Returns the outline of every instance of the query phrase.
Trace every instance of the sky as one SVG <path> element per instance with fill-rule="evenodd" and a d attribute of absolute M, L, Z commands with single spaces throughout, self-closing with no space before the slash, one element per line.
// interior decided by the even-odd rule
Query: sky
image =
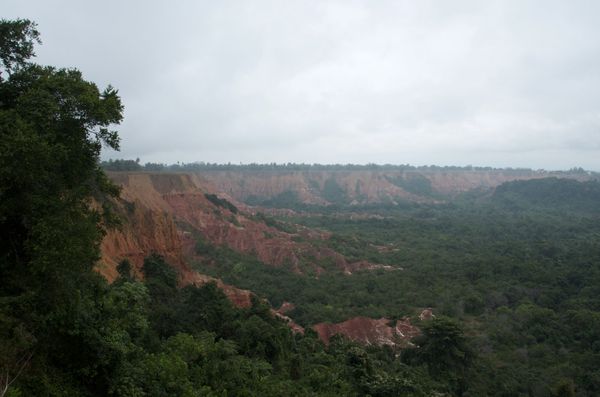
<path fill-rule="evenodd" d="M 121 152 L 104 152 L 103 158 L 140 158 L 141 162 L 296 163 L 379 163 L 425 165 L 467 165 L 545 169 L 552 170 L 579 167 L 600 172 L 600 2 L 571 0 L 439 1 L 292 1 L 112 1 L 2 0 L 0 18 L 26 18 L 37 22 L 43 44 L 37 47 L 36 63 L 76 68 L 102 89 L 110 84 L 118 89 L 125 108 L 123 123 L 117 127 L 121 137 Z"/>

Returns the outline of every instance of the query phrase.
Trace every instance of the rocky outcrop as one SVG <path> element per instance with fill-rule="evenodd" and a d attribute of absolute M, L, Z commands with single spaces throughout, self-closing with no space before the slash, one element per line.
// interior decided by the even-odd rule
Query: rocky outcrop
<path fill-rule="evenodd" d="M 176 264 L 185 263 L 184 252 L 189 258 L 194 256 L 195 239 L 200 238 L 218 246 L 225 246 L 242 253 L 254 255 L 263 263 L 274 266 L 285 266 L 297 273 L 309 271 L 317 275 L 324 271 L 322 263 L 328 263 L 348 274 L 358 270 L 382 267 L 365 261 L 351 263 L 342 255 L 322 244 L 315 244 L 314 240 L 326 240 L 330 235 L 301 228 L 295 233 L 289 233 L 268 225 L 254 214 L 250 208 L 227 195 L 217 192 L 211 184 L 196 174 L 109 173 L 110 177 L 122 187 L 121 198 L 122 213 L 126 219 L 124 230 L 109 233 L 102 246 L 104 265 L 101 270 L 108 277 L 114 277 L 115 261 L 125 257 L 140 266 L 144 256 L 153 251 L 163 255 Z"/>
<path fill-rule="evenodd" d="M 288 316 L 285 314 L 295 309 L 295 305 L 289 302 L 283 302 L 281 306 L 277 309 L 272 309 L 271 311 L 273 315 L 280 319 L 284 321 L 293 332 L 296 333 L 304 334 L 305 330 L 304 328 L 296 323 Z"/>
<path fill-rule="evenodd" d="M 122 202 L 118 203 L 120 209 L 122 224 L 118 228 L 110 229 L 101 244 L 102 259 L 97 269 L 110 281 L 114 280 L 117 276 L 116 267 L 121 260 L 127 259 L 132 263 L 134 272 L 141 277 L 141 268 L 144 258 L 154 251 L 164 257 L 168 263 L 177 268 L 180 274 L 184 273 L 187 268 L 183 255 L 183 243 L 182 234 L 177 228 L 172 217 L 163 212 L 151 210 L 140 203 L 134 202 Z"/>
<path fill-rule="evenodd" d="M 366 345 L 385 345 L 402 348 L 413 346 L 412 339 L 421 334 L 420 328 L 412 324 L 410 317 L 404 317 L 398 320 L 393 324 L 389 319 L 385 318 L 375 319 L 367 317 L 355 317 L 340 323 L 318 323 L 311 328 L 316 331 L 319 337 L 325 344 L 329 344 L 331 338 L 335 335 L 340 335 L 356 342 Z M 430 308 L 424 310 L 419 314 L 419 318 L 423 321 L 431 320 L 434 316 Z"/>
<path fill-rule="evenodd" d="M 431 308 L 425 308 L 427 309 L 423 309 L 419 316 L 419 319 L 422 321 L 427 321 L 432 319 L 436 316 L 433 313 Z"/>
<path fill-rule="evenodd" d="M 185 265 L 180 271 L 181 285 L 183 286 L 192 284 L 193 285 L 200 286 L 207 283 L 215 283 L 218 288 L 222 290 L 225 295 L 233 305 L 239 308 L 248 308 L 252 306 L 252 298 L 254 295 L 251 291 L 235 287 L 231 285 L 225 284 L 222 280 L 198 273 L 199 272 L 193 271 L 189 266 Z"/>
<path fill-rule="evenodd" d="M 160 254 L 172 266 L 177 270 L 182 286 L 190 284 L 200 285 L 211 282 L 216 283 L 234 305 L 242 308 L 251 307 L 252 292 L 225 284 L 221 280 L 197 273 L 189 266 L 188 259 L 185 254 L 186 248 L 194 243 L 190 233 L 181 229 L 162 196 L 161 192 L 167 192 L 177 189 L 195 189 L 195 183 L 186 176 L 175 178 L 165 178 L 161 176 L 146 175 L 142 176 L 118 174 L 111 176 L 123 186 L 120 199 L 115 203 L 117 212 L 122 220 L 120 227 L 109 230 L 101 244 L 101 259 L 96 269 L 110 281 L 117 277 L 116 265 L 123 259 L 129 259 L 138 278 L 142 278 L 141 268 L 145 257 L 152 253 Z"/>
<path fill-rule="evenodd" d="M 394 203 L 401 201 L 426 202 L 435 202 L 460 193 L 476 189 L 491 189 L 505 182 L 557 176 L 583 180 L 589 179 L 588 174 L 523 170 L 450 170 L 440 169 L 432 170 L 423 169 L 419 170 L 368 170 L 294 171 L 277 170 L 267 171 L 241 170 L 237 171 L 203 171 L 197 175 L 210 182 L 216 189 L 244 202 L 275 202 L 284 207 L 293 199 L 302 204 L 317 205 L 327 205 L 332 203 L 357 204 Z"/>
<path fill-rule="evenodd" d="M 110 173 L 110 177 L 122 188 L 120 199 L 114 204 L 123 222 L 119 228 L 109 230 L 101 244 L 102 258 L 96 269 L 110 281 L 117 277 L 116 267 L 121 260 L 127 259 L 132 263 L 134 272 L 140 277 L 144 258 L 153 252 L 162 255 L 166 261 L 177 269 L 181 284 L 215 282 L 237 307 L 250 307 L 252 292 L 226 285 L 222 281 L 199 274 L 191 269 L 189 263 L 197 257 L 195 246 L 199 237 L 213 244 L 225 246 L 239 252 L 253 255 L 266 264 L 274 266 L 287 266 L 291 270 L 299 273 L 310 270 L 317 275 L 325 270 L 319 265 L 326 260 L 347 274 L 362 269 L 373 269 L 381 266 L 364 261 L 349 263 L 344 256 L 321 244 L 314 245 L 310 241 L 329 238 L 328 234 L 300 228 L 297 233 L 291 234 L 270 226 L 255 216 L 247 206 L 226 195 L 214 191 L 212 185 L 197 175 L 188 174 Z M 277 314 L 298 332 L 303 332 L 302 328 L 294 323 L 282 313 Z"/>
<path fill-rule="evenodd" d="M 382 345 L 397 346 L 401 347 L 410 345 L 410 340 L 420 333 L 419 329 L 410 323 L 410 319 L 406 318 L 397 321 L 395 325 L 391 324 L 387 318 L 374 319 L 366 317 L 355 317 L 340 323 L 335 324 L 329 323 L 321 323 L 317 324 L 312 327 L 317 333 L 320 339 L 327 345 L 333 335 L 341 335 L 353 341 L 367 345 Z"/>
<path fill-rule="evenodd" d="M 128 259 L 132 265 L 133 271 L 139 279 L 143 277 L 141 270 L 144 258 L 153 252 L 162 255 L 167 262 L 177 270 L 182 286 L 190 284 L 200 285 L 211 282 L 215 283 L 235 306 L 242 308 L 250 307 L 252 293 L 226 284 L 220 280 L 194 272 L 188 264 L 184 255 L 184 247 L 190 238 L 186 233 L 178 230 L 173 218 L 166 213 L 150 210 L 137 203 L 120 202 L 119 204 L 124 222 L 118 229 L 109 230 L 101 244 L 102 259 L 97 267 L 98 271 L 106 277 L 109 281 L 113 281 L 117 276 L 116 266 L 122 259 Z"/>
<path fill-rule="evenodd" d="M 276 198 L 291 192 L 300 204 L 327 205 L 337 201 L 335 196 L 337 192 L 339 201 L 362 203 L 391 202 L 398 199 L 408 199 L 414 201 L 429 201 L 387 181 L 381 173 L 368 171 L 299 171 L 295 172 L 275 171 L 256 172 L 252 171 L 227 172 L 222 171 L 210 171 L 201 173 L 202 177 L 213 183 L 216 188 L 241 201 L 256 200 L 267 200 Z"/>
<path fill-rule="evenodd" d="M 277 312 L 281 314 L 285 314 L 290 312 L 294 310 L 295 309 L 295 305 L 292 303 L 285 301 L 284 301 L 278 309 L 276 309 Z"/>

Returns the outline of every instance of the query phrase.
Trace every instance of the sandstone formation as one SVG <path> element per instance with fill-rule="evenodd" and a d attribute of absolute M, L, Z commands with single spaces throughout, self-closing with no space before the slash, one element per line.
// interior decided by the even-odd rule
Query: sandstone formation
<path fill-rule="evenodd" d="M 343 322 L 334 324 L 330 323 L 318 323 L 311 328 L 316 331 L 320 339 L 327 345 L 334 335 L 340 335 L 356 342 L 367 345 L 387 345 L 395 347 L 411 347 L 415 345 L 410 341 L 417 336 L 421 335 L 420 329 L 416 326 L 412 324 L 410 317 L 404 317 L 398 320 L 393 324 L 389 319 L 385 318 L 375 319 L 367 317 L 355 317 Z M 435 317 L 431 308 L 424 308 L 418 316 L 421 321 L 430 321 Z"/>
<path fill-rule="evenodd" d="M 276 199 L 284 195 L 294 197 L 300 204 L 327 205 L 333 202 L 351 204 L 397 203 L 404 200 L 418 202 L 434 202 L 443 200 L 445 196 L 452 196 L 475 189 L 491 189 L 505 182 L 555 176 L 585 180 L 590 178 L 587 174 L 525 170 L 446 170 L 442 169 L 432 170 L 372 170 L 292 171 L 279 170 L 267 171 L 241 170 L 237 171 L 202 171 L 198 175 L 207 180 L 218 190 L 240 201 L 266 201 Z"/>
<path fill-rule="evenodd" d="M 316 275 L 325 270 L 320 265 L 326 261 L 348 274 L 361 269 L 373 269 L 381 266 L 364 261 L 349 263 L 344 256 L 321 244 L 313 244 L 315 239 L 328 239 L 328 234 L 311 231 L 300 227 L 297 233 L 289 233 L 268 225 L 255 217 L 247 206 L 226 195 L 214 191 L 212 186 L 196 174 L 110 173 L 110 177 L 122 187 L 120 207 L 125 220 L 123 229 L 109 232 L 102 244 L 103 264 L 99 270 L 110 279 L 115 277 L 115 265 L 120 259 L 128 258 L 139 268 L 146 254 L 156 252 L 164 256 L 170 262 L 182 269 L 185 261 L 194 255 L 194 246 L 198 238 L 206 240 L 214 245 L 227 247 L 239 252 L 256 256 L 263 263 L 274 266 L 285 266 L 298 273 L 311 269 Z M 232 207 L 217 205 L 208 198 L 209 193 L 229 203 Z"/>
<path fill-rule="evenodd" d="M 355 317 L 340 323 L 335 324 L 329 323 L 321 323 L 317 324 L 312 327 L 317 333 L 322 341 L 327 345 L 333 335 L 341 335 L 353 341 L 368 345 L 385 345 L 401 347 L 406 347 L 411 346 L 411 339 L 420 334 L 420 330 L 416 326 L 412 325 L 408 317 L 396 321 L 395 325 L 390 324 L 390 320 L 386 318 L 374 319 L 366 317 Z"/>
<path fill-rule="evenodd" d="M 249 193 L 273 195 L 292 187 L 299 189 L 300 195 L 309 203 L 324 204 L 323 198 L 312 195 L 316 185 L 332 177 L 324 173 L 314 182 L 308 183 L 305 176 L 282 177 L 275 175 L 266 180 L 262 177 L 247 178 L 233 173 L 194 174 L 180 173 L 125 173 L 108 173 L 113 181 L 122 188 L 121 199 L 115 204 L 124 222 L 120 228 L 108 232 L 101 245 L 102 257 L 97 269 L 111 281 L 117 276 L 116 267 L 120 260 L 128 259 L 132 262 L 134 270 L 140 277 L 144 257 L 153 252 L 160 254 L 179 272 L 181 285 L 215 282 L 237 307 L 251 306 L 252 293 L 224 283 L 220 280 L 197 273 L 189 264 L 201 258 L 195 248 L 199 239 L 216 246 L 224 246 L 241 253 L 253 255 L 266 265 L 281 266 L 298 273 L 309 271 L 317 275 L 326 270 L 324 266 L 350 274 L 355 271 L 382 268 L 390 271 L 396 268 L 362 261 L 349 262 L 344 256 L 323 244 L 331 235 L 298 226 L 292 232 L 269 224 L 256 213 L 256 209 L 241 202 Z M 391 324 L 386 318 L 376 319 L 357 317 L 338 324 L 321 323 L 312 327 L 326 344 L 333 335 L 340 334 L 360 343 L 397 346 L 402 347 L 411 346 L 411 339 L 420 332 L 406 317 Z M 361 186 L 359 190 L 365 194 L 366 199 L 374 201 L 402 197 L 417 200 L 421 199 L 396 187 L 390 187 L 389 177 L 363 172 L 352 175 L 340 174 L 340 184 L 350 190 L 350 185 Z M 272 310 L 273 315 L 285 321 L 294 332 L 303 333 L 304 329 L 285 314 L 293 309 L 293 304 L 286 302 L 278 310 Z M 484 179 L 488 185 L 499 182 L 502 177 Z M 430 309 L 421 312 L 422 319 L 432 318 Z M 444 185 L 439 181 L 432 179 L 439 187 Z M 384 251 L 390 247 L 376 247 Z"/>

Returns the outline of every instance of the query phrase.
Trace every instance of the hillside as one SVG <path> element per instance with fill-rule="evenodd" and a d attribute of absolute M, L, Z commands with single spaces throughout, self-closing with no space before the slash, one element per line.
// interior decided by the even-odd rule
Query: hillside
<path fill-rule="evenodd" d="M 303 227 L 280 223 L 219 192 L 197 175 L 191 174 L 134 174 L 110 174 L 110 178 L 122 188 L 120 206 L 125 220 L 123 229 L 109 232 L 102 245 L 105 263 L 114 265 L 116 257 L 126 257 L 136 264 L 141 264 L 143 252 L 154 251 L 177 263 L 201 255 L 204 245 L 226 247 L 237 252 L 252 255 L 265 264 L 278 267 L 284 267 L 295 273 L 311 272 L 319 274 L 328 268 L 348 273 L 365 268 L 378 268 L 376 264 L 360 261 L 353 262 L 321 243 L 329 238 L 329 234 Z"/>
<path fill-rule="evenodd" d="M 396 206 L 384 201 L 366 206 L 332 207 L 329 202 L 315 200 L 301 212 L 255 207 L 241 201 L 245 194 L 235 190 L 221 191 L 222 186 L 245 186 L 245 193 L 262 191 L 266 198 L 292 186 L 297 189 L 316 173 L 271 174 L 270 180 L 264 172 L 249 174 L 215 171 L 199 173 L 110 172 L 109 177 L 123 188 L 117 205 L 124 222 L 120 231 L 111 231 L 102 242 L 103 262 L 99 270 L 112 280 L 118 260 L 129 258 L 140 276 L 144 257 L 150 252 L 160 253 L 178 271 L 182 284 L 214 281 L 238 307 L 250 307 L 253 295 L 272 304 L 271 312 L 296 332 L 307 333 L 335 347 L 340 335 L 362 344 L 405 349 L 403 361 L 411 363 L 410 347 L 419 344 L 430 326 L 421 314 L 428 313 L 428 318 L 452 318 L 464 325 L 472 348 L 479 356 L 479 364 L 487 367 L 472 375 L 471 388 L 485 394 L 496 387 L 483 380 L 487 371 L 499 371 L 499 376 L 519 381 L 500 387 L 509 396 L 535 386 L 548 391 L 558 367 L 548 364 L 556 361 L 566 345 L 573 350 L 562 357 L 574 366 L 564 375 L 592 391 L 588 379 L 575 374 L 590 372 L 587 364 L 574 361 L 576 356 L 592 354 L 584 347 L 594 336 L 581 331 L 596 325 L 598 304 L 594 286 L 600 274 L 594 263 L 600 252 L 596 241 L 598 184 L 584 175 L 573 175 L 569 178 L 541 178 L 537 175 L 490 174 L 481 172 L 452 174 L 452 178 L 430 174 L 430 178 L 441 186 L 463 181 L 429 201 L 419 199 Z M 339 187 L 347 181 L 387 184 L 391 174 L 317 172 L 321 180 L 336 180 Z M 525 362 L 519 363 L 520 376 L 503 369 L 524 351 L 538 351 Z M 469 186 L 476 190 L 475 200 L 453 198 Z M 375 189 L 374 199 L 384 197 L 389 191 Z M 496 186 L 502 179 L 517 178 Z"/>
<path fill-rule="evenodd" d="M 600 184 L 597 180 L 581 182 L 570 179 L 547 178 L 531 181 L 513 181 L 497 187 L 494 192 L 492 198 L 495 203 L 514 209 L 553 209 L 565 211 L 573 211 L 583 213 L 600 211 Z"/>
<path fill-rule="evenodd" d="M 134 265 L 134 269 L 139 275 L 144 258 L 151 252 L 161 255 L 178 270 L 183 284 L 206 280 L 193 271 L 191 264 L 213 252 L 215 247 L 227 248 L 235 252 L 252 256 L 266 265 L 284 268 L 292 272 L 318 274 L 327 270 L 338 271 L 348 274 L 361 269 L 374 269 L 382 266 L 364 261 L 351 261 L 325 244 L 329 234 L 303 227 L 280 223 L 260 213 L 253 212 L 245 205 L 221 193 L 215 193 L 212 186 L 196 174 L 112 173 L 110 178 L 121 187 L 121 194 L 117 204 L 117 211 L 122 220 L 121 228 L 110 230 L 101 243 L 102 260 L 98 267 L 99 271 L 111 281 L 117 276 L 116 266 L 122 259 L 127 259 Z"/>
<path fill-rule="evenodd" d="M 557 176 L 579 180 L 587 180 L 591 177 L 585 173 L 558 173 L 528 170 L 471 170 L 467 169 L 447 170 L 443 169 L 431 170 L 396 170 L 392 169 L 372 170 L 328 170 L 288 171 L 279 169 L 258 171 L 240 168 L 239 170 L 227 171 L 214 170 L 200 171 L 198 175 L 210 182 L 219 191 L 225 193 L 238 200 L 253 205 L 261 205 L 269 207 L 294 208 L 301 206 L 316 206 L 333 204 L 344 205 L 393 204 L 405 202 L 433 203 L 447 200 L 460 194 L 475 190 L 490 190 L 508 181 L 536 179 Z"/>

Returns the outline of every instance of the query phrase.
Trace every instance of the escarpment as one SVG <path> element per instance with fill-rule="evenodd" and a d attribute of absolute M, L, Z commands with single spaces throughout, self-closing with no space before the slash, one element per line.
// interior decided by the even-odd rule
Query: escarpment
<path fill-rule="evenodd" d="M 552 176 L 582 180 L 590 179 L 587 174 L 526 170 L 516 170 L 492 169 L 488 170 L 450 169 L 428 169 L 398 170 L 381 168 L 372 170 L 307 170 L 301 171 L 271 170 L 257 171 L 252 169 L 231 171 L 209 170 L 198 172 L 201 177 L 209 181 L 218 190 L 246 203 L 288 208 L 300 205 L 319 205 L 342 204 L 347 205 L 396 204 L 403 201 L 429 203 L 442 201 L 461 193 L 477 189 L 488 190 L 508 181 L 544 178 Z"/>
<path fill-rule="evenodd" d="M 97 270 L 109 280 L 114 280 L 117 276 L 116 266 L 121 260 L 128 259 L 133 265 L 133 270 L 140 276 L 144 258 L 151 253 L 161 254 L 179 273 L 181 284 L 215 282 L 236 305 L 244 307 L 250 306 L 251 293 L 225 284 L 221 281 L 198 273 L 190 265 L 203 255 L 197 251 L 198 241 L 204 241 L 214 246 L 223 246 L 238 252 L 254 256 L 266 265 L 284 267 L 296 273 L 308 271 L 315 274 L 325 271 L 321 264 L 325 262 L 348 274 L 361 269 L 373 269 L 379 266 L 366 261 L 350 262 L 342 255 L 323 245 L 310 242 L 328 238 L 327 234 L 300 227 L 293 231 L 283 231 L 274 226 L 267 225 L 265 219 L 252 212 L 245 204 L 215 190 L 211 183 L 195 174 L 108 173 L 113 181 L 121 187 L 121 195 L 116 204 L 117 210 L 122 219 L 122 226 L 109 230 L 101 245 L 102 258 Z"/>
<path fill-rule="evenodd" d="M 144 258 L 151 253 L 161 254 L 178 272 L 181 285 L 215 282 L 237 307 L 250 307 L 252 292 L 229 285 L 218 279 L 199 273 L 192 268 L 195 261 L 204 260 L 206 255 L 198 246 L 221 247 L 256 258 L 265 265 L 283 268 L 295 273 L 316 276 L 328 271 L 337 271 L 347 274 L 362 270 L 392 270 L 396 268 L 362 260 L 351 261 L 327 245 L 330 234 L 296 225 L 282 224 L 262 214 L 260 207 L 253 207 L 246 203 L 261 197 L 266 200 L 284 199 L 287 193 L 293 188 L 295 198 L 304 203 L 327 205 L 339 199 L 347 203 L 393 202 L 397 199 L 432 200 L 440 194 L 454 194 L 460 191 L 481 187 L 491 187 L 508 180 L 539 177 L 536 173 L 468 172 L 444 172 L 413 174 L 369 171 L 351 172 L 292 172 L 264 173 L 224 172 L 219 171 L 198 173 L 167 173 L 121 172 L 109 173 L 109 177 L 123 189 L 115 207 L 123 220 L 121 227 L 108 232 L 101 245 L 102 259 L 97 269 L 110 281 L 117 277 L 116 265 L 127 258 L 140 278 Z M 384 318 L 379 319 L 357 317 L 338 324 L 322 323 L 314 325 L 313 329 L 326 344 L 333 335 L 339 334 L 364 344 L 383 344 L 404 347 L 419 331 L 406 317 L 393 323 Z M 273 312 L 297 332 L 304 332 L 302 328 L 282 311 Z M 212 259 L 218 267 L 219 259 Z"/>
<path fill-rule="evenodd" d="M 125 220 L 123 229 L 109 232 L 102 245 L 103 263 L 101 270 L 108 278 L 115 277 L 115 265 L 119 258 L 127 258 L 140 267 L 144 256 L 151 252 L 159 253 L 183 270 L 185 261 L 199 255 L 194 249 L 198 241 L 206 241 L 215 246 L 224 246 L 241 253 L 252 255 L 267 265 L 288 267 L 292 271 L 299 273 L 309 270 L 318 274 L 325 270 L 321 264 L 325 261 L 346 273 L 364 269 L 373 269 L 379 266 L 365 261 L 350 262 L 342 255 L 322 244 L 314 244 L 314 240 L 325 240 L 329 235 L 300 227 L 292 231 L 284 231 L 254 213 L 244 204 L 215 190 L 213 186 L 199 175 L 190 174 L 110 173 L 110 178 L 122 187 L 120 207 Z"/>

